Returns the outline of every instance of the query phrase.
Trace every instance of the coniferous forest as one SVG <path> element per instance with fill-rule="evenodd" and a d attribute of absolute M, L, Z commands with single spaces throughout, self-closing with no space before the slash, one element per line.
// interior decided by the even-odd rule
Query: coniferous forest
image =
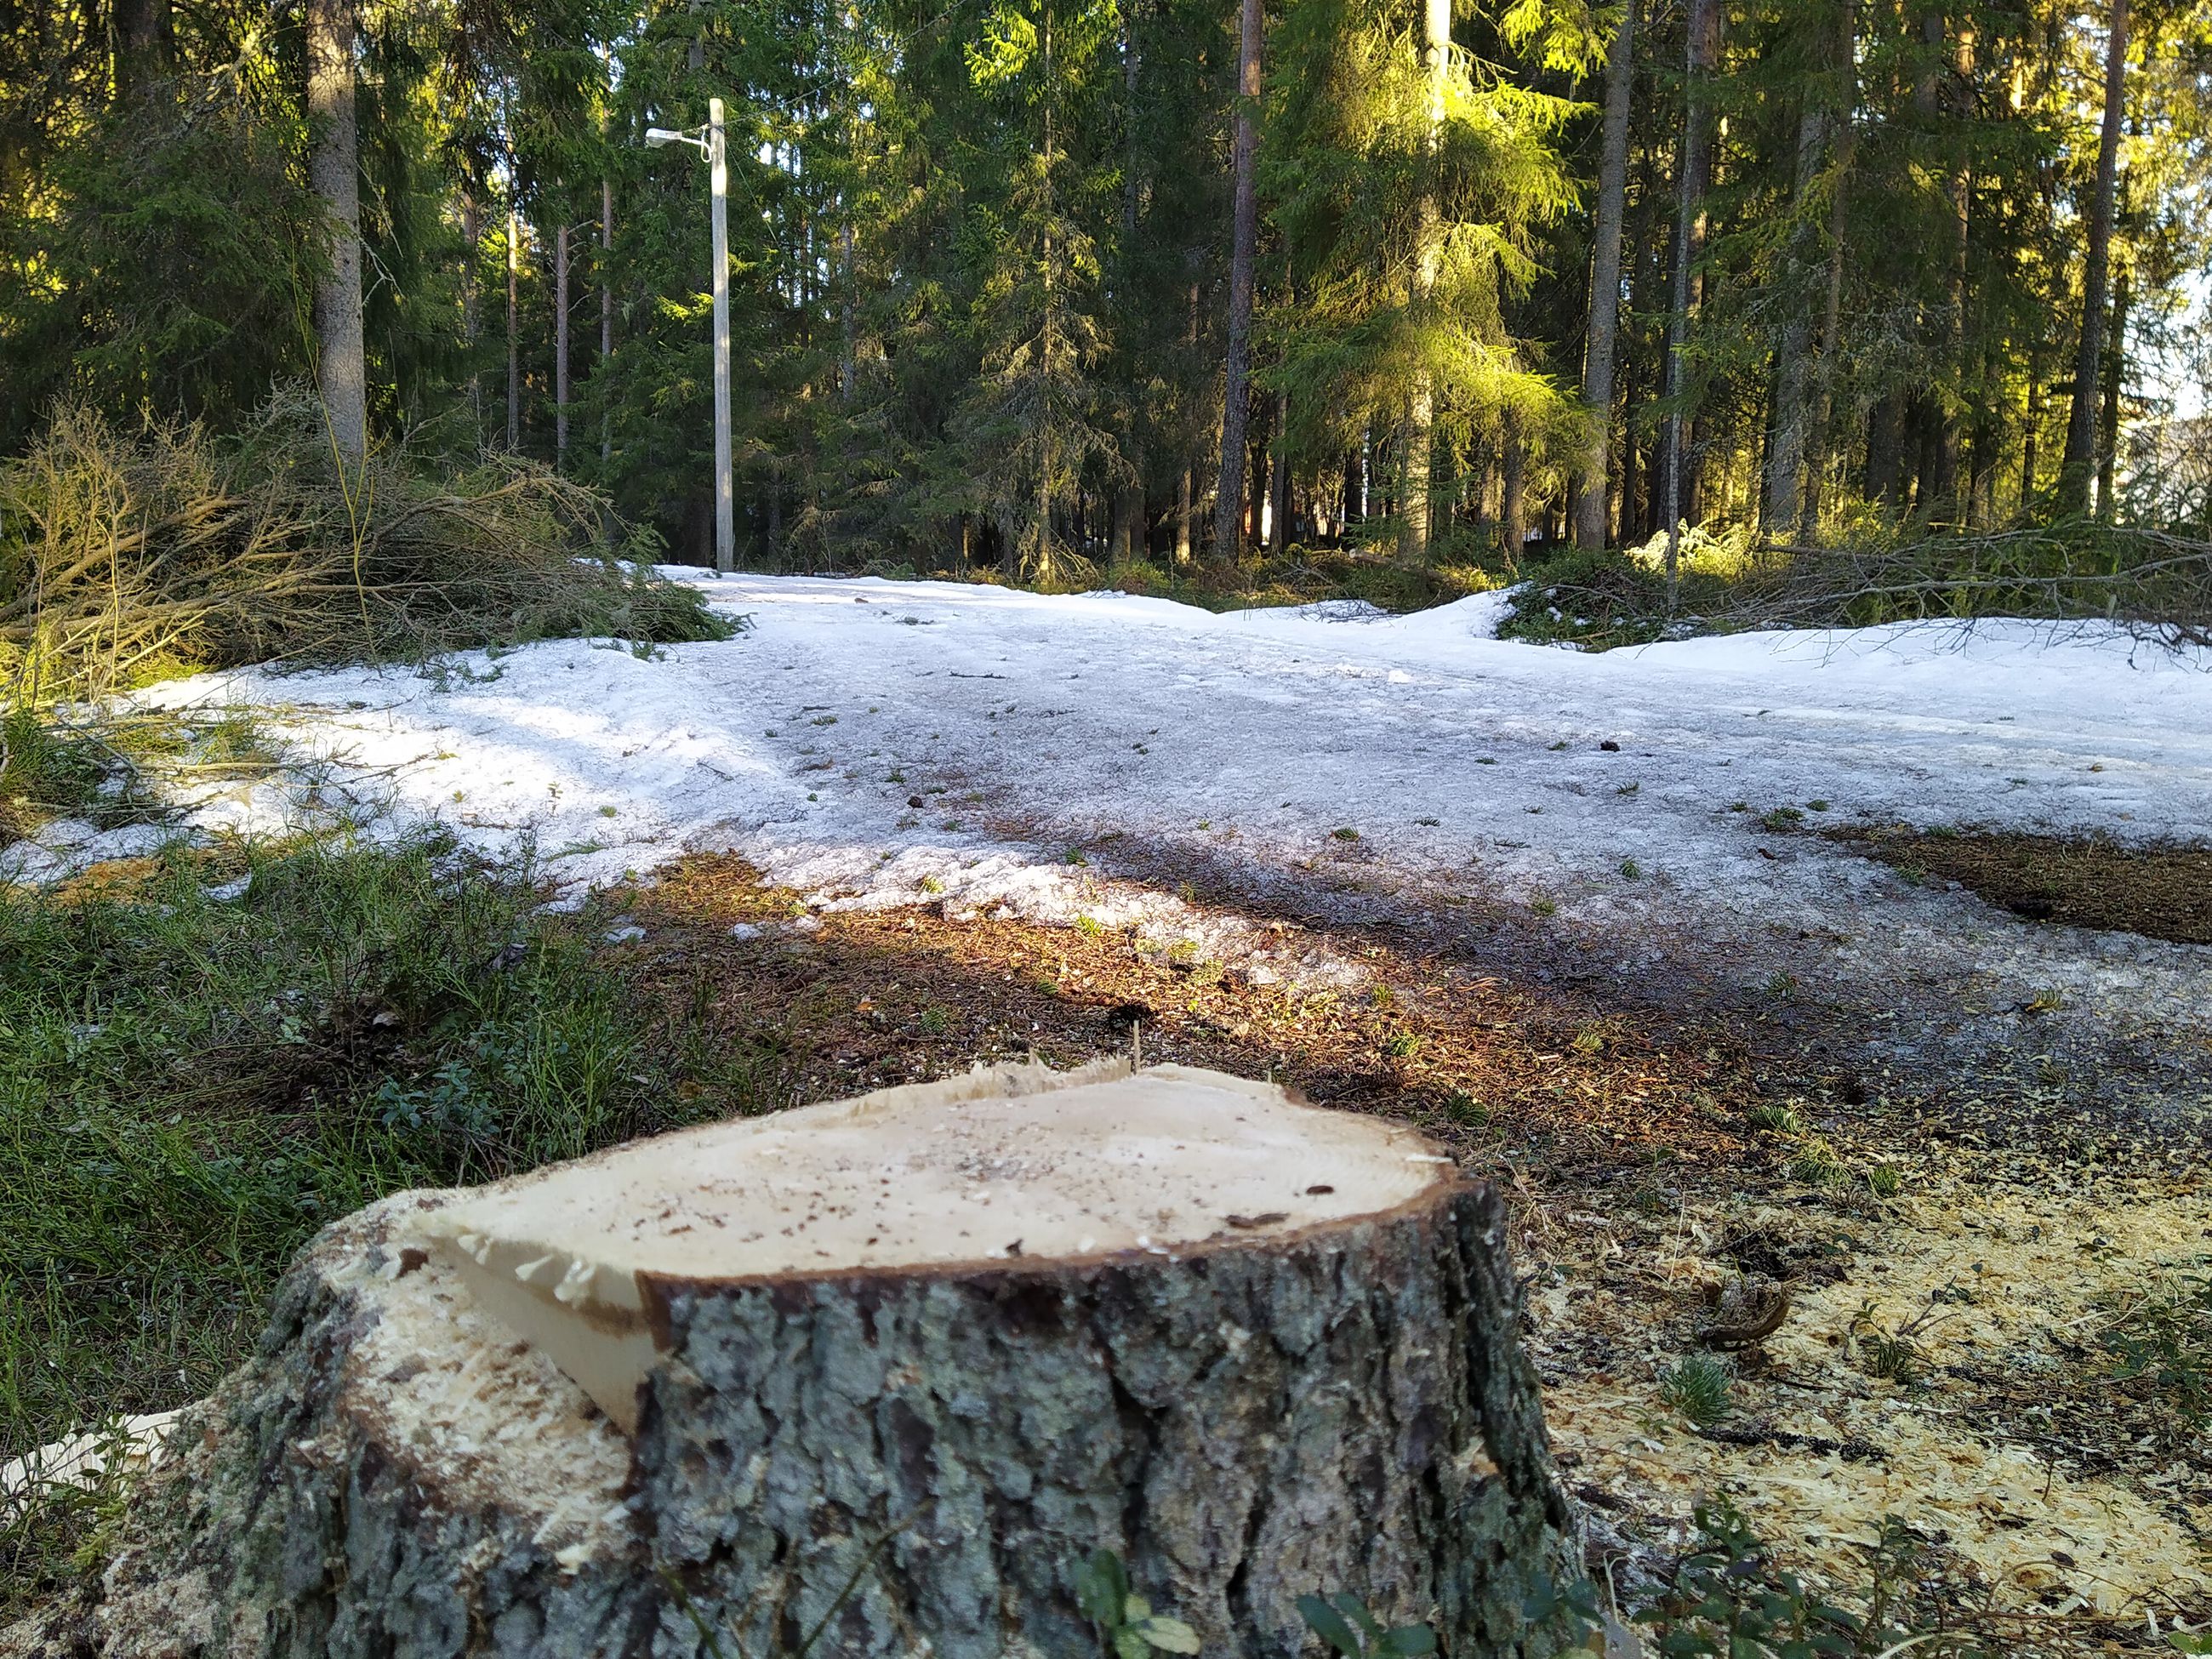
<path fill-rule="evenodd" d="M 696 129 L 714 96 L 728 106 L 738 555 L 767 569 L 993 567 L 1030 581 L 1139 559 L 1198 569 L 1293 544 L 1513 568 L 1528 549 L 1644 544 L 1680 524 L 1784 548 L 2098 518 L 2203 533 L 2212 471 L 2203 404 L 2212 176 L 2212 9 L 2199 0 L 1520 0 L 1454 8 L 1448 0 L 703 0 L 646 6 L 618 1 L 16 0 L 0 19 L 0 449 L 21 450 L 62 398 L 120 421 L 183 416 L 233 431 L 285 382 L 318 386 L 342 451 L 404 440 L 418 454 L 513 448 L 599 490 L 683 559 L 712 556 L 708 191 L 697 151 L 641 143 L 649 125 Z"/>
<path fill-rule="evenodd" d="M 1683 1656 L 2067 1659 L 2212 1649 L 2212 0 L 0 0 L 0 1659 L 630 1659 Z"/>

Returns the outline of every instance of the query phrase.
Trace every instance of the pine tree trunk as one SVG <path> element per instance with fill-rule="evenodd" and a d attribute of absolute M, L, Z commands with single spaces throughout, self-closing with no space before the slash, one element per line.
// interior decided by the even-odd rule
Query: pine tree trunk
<path fill-rule="evenodd" d="M 1509 411 L 1505 417 L 1501 451 L 1501 480 L 1500 527 L 1508 566 L 1516 568 L 1526 549 L 1528 527 L 1525 501 L 1525 447 L 1518 419 Z"/>
<path fill-rule="evenodd" d="M 1797 535 L 1808 545 L 1817 541 L 1833 441 L 1837 386 L 1841 367 L 1842 292 L 1848 242 L 1848 188 L 1856 148 L 1856 0 L 1843 0 L 1832 67 L 1840 81 L 1836 100 L 1838 131 L 1827 232 L 1828 251 L 1814 408 L 1810 420 Z"/>
<path fill-rule="evenodd" d="M 556 232 L 555 248 L 555 345 L 556 471 L 566 472 L 569 435 L 569 289 L 570 286 L 569 228 L 564 222 Z"/>
<path fill-rule="evenodd" d="M 855 386 L 857 342 L 857 300 L 854 226 L 848 216 L 840 227 L 842 317 L 839 387 L 841 403 L 849 406 Z"/>
<path fill-rule="evenodd" d="M 1257 225 L 1255 111 L 1261 82 L 1262 19 L 1261 0 L 1240 0 L 1238 95 L 1232 158 L 1233 175 L 1232 240 L 1218 495 L 1216 501 L 1213 562 L 1232 564 L 1241 550 L 1249 409 L 1249 337 L 1254 302 Z"/>
<path fill-rule="evenodd" d="M 1267 546 L 1271 558 L 1282 558 L 1291 531 L 1291 475 L 1286 433 L 1289 416 L 1289 396 L 1286 391 L 1278 394 L 1275 425 L 1276 441 L 1273 452 L 1270 488 L 1271 513 Z"/>
<path fill-rule="evenodd" d="M 518 210 L 511 207 L 508 218 L 507 242 L 507 372 L 506 445 L 510 453 L 520 450 L 520 377 L 519 348 L 519 283 L 521 226 Z"/>
<path fill-rule="evenodd" d="M 1401 439 L 1401 555 L 1409 563 L 1425 564 L 1431 556 L 1435 392 L 1431 371 L 1417 353 Z M 1449 72 L 1452 11 L 1451 0 L 1426 0 L 1424 8 L 1423 66 L 1428 100 L 1425 143 L 1432 155 L 1442 137 Z M 1425 325 L 1441 262 L 1442 228 L 1433 195 L 1425 189 L 1419 208 L 1418 244 L 1410 308 L 1417 324 Z"/>
<path fill-rule="evenodd" d="M 112 68 L 113 103 L 119 106 L 139 98 L 170 71 L 172 22 L 170 0 L 115 0 L 112 11 L 114 34 Z"/>
<path fill-rule="evenodd" d="M 2125 336 L 2131 297 L 2130 273 L 2124 269 L 2115 286 L 2107 341 L 2103 353 L 2100 416 L 2098 445 L 2095 515 L 2100 522 L 2112 522 L 2114 511 L 2114 480 L 2125 368 Z"/>
<path fill-rule="evenodd" d="M 1634 40 L 1637 0 L 1627 0 L 1608 55 L 1584 370 L 1584 405 L 1590 428 L 1575 507 L 1575 539 L 1578 547 L 1594 551 L 1604 547 L 1607 533 L 1621 273 L 1621 251 L 1634 73 Z"/>
<path fill-rule="evenodd" d="M 1971 178 L 1960 143 L 1960 153 L 1950 164 L 1944 191 L 1950 208 L 1942 336 L 1934 350 L 1942 373 L 1929 394 L 1929 464 L 1924 469 L 1921 507 L 1933 520 L 1959 517 L 1960 431 L 1959 416 L 1965 370 L 1966 276 L 1969 249 Z M 1922 15 L 1922 35 L 1928 66 L 1915 102 L 1928 128 L 1928 143 L 1940 154 L 1945 147 L 1938 124 L 1946 103 L 1937 67 L 1950 24 L 1942 10 L 1930 9 Z M 1962 27 L 1952 42 L 1952 67 L 1959 81 L 1950 100 L 1962 115 L 1972 115 L 1972 39 L 1970 31 Z"/>
<path fill-rule="evenodd" d="M 1188 1241 L 974 1260 L 792 1268 L 729 1278 L 641 1272 L 638 1306 L 590 1352 L 644 1355 L 629 1411 L 605 1415 L 580 1385 L 547 1356 L 564 1351 L 551 1326 L 515 1340 L 542 1260 L 515 1267 L 456 1212 L 457 1255 L 436 1241 L 441 1213 L 485 1194 L 402 1194 L 327 1230 L 287 1275 L 256 1357 L 186 1417 L 133 1502 L 97 1617 L 100 1659 L 385 1659 L 391 1655 L 629 1659 L 811 1650 L 849 1659 L 1095 1654 L 1099 1638 L 1074 1595 L 1076 1571 L 1099 1548 L 1121 1557 L 1135 1589 L 1223 1659 L 1289 1659 L 1310 1650 L 1297 1596 L 1348 1591 L 1389 1622 L 1427 1622 L 1455 1659 L 1540 1659 L 1562 1644 L 1524 1611 L 1538 1576 L 1565 1572 L 1567 1513 L 1552 1468 L 1497 1194 L 1395 1144 L 1376 1155 L 1402 1171 L 1379 1208 L 1234 1218 Z M 1348 1178 L 1334 1138 L 1285 1158 L 1285 1176 Z M 1051 1167 L 1032 1133 L 1020 1163 Z"/>
<path fill-rule="evenodd" d="M 1903 453 L 1905 402 L 1902 393 L 1893 391 L 1877 400 L 1869 410 L 1862 493 L 1871 501 L 1884 502 L 1895 511 L 1901 507 L 1903 497 Z"/>
<path fill-rule="evenodd" d="M 1670 599 L 1679 580 L 1679 546 L 1681 521 L 1691 493 L 1686 477 L 1686 352 L 1695 307 L 1695 283 L 1705 238 L 1704 202 L 1710 163 L 1705 87 L 1718 57 L 1721 19 L 1717 0 L 1689 0 L 1686 34 L 1687 75 L 1682 140 L 1677 173 L 1677 201 L 1673 303 L 1669 323 L 1666 368 L 1667 396 L 1673 404 L 1665 422 L 1663 496 L 1667 543 L 1665 566 Z"/>
<path fill-rule="evenodd" d="M 1194 467 L 1184 467 L 1178 471 L 1174 561 L 1177 567 L 1188 567 L 1193 556 Z"/>
<path fill-rule="evenodd" d="M 599 315 L 599 359 L 596 371 L 604 376 L 610 368 L 614 348 L 614 322 L 611 279 L 611 255 L 614 231 L 614 209 L 611 179 L 603 177 L 601 185 Z M 603 380 L 601 386 L 606 395 L 602 411 L 601 459 L 603 466 L 611 459 L 612 390 Z"/>
<path fill-rule="evenodd" d="M 348 464 L 360 464 L 368 451 L 366 362 L 362 302 L 358 142 L 354 58 L 358 25 L 357 0 L 309 0 L 307 9 L 307 110 L 310 128 L 308 178 L 328 224 L 328 265 L 318 274 L 313 299 L 318 384 L 335 449 Z"/>
<path fill-rule="evenodd" d="M 480 254 L 483 228 L 482 206 L 473 180 L 464 180 L 460 204 L 465 262 L 462 295 L 464 336 L 469 365 L 468 388 L 473 442 L 483 443 L 483 401 L 481 374 L 476 355 L 482 331 Z"/>
<path fill-rule="evenodd" d="M 1802 512 L 1802 478 L 1806 445 L 1812 324 L 1808 277 L 1814 232 L 1809 208 L 1827 129 L 1828 115 L 1816 90 L 1808 89 L 1800 120 L 1796 157 L 1796 222 L 1790 236 L 1785 272 L 1786 317 L 1778 351 L 1773 416 L 1766 460 L 1765 528 L 1769 539 L 1780 539 L 1794 532 Z"/>
<path fill-rule="evenodd" d="M 2096 424 L 2101 383 L 2100 368 L 2105 335 L 2117 181 L 2118 150 L 2124 114 L 2129 0 L 2110 0 L 2105 95 L 2100 139 L 2083 273 L 2083 308 L 2069 419 L 2059 489 L 2059 506 L 2063 512 L 2080 513 L 2087 507 L 2095 459 Z"/>

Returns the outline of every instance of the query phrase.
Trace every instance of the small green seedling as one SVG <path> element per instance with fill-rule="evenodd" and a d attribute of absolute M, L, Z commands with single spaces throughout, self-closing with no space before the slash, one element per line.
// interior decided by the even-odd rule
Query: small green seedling
<path fill-rule="evenodd" d="M 1708 1355 L 1697 1354 L 1686 1357 L 1660 1374 L 1661 1401 L 1695 1426 L 1708 1427 L 1723 1419 L 1732 1408 L 1732 1379 L 1725 1364 Z"/>
<path fill-rule="evenodd" d="M 1436 1653 L 1437 1644 L 1432 1630 L 1425 1625 L 1410 1625 L 1385 1629 L 1358 1596 L 1341 1592 L 1326 1600 L 1317 1595 L 1301 1596 L 1296 1605 L 1307 1625 L 1331 1651 L 1345 1659 L 1400 1659 Z"/>
<path fill-rule="evenodd" d="M 1359 830 L 1348 826 L 1343 826 L 1334 830 L 1331 833 L 1333 838 L 1343 842 L 1357 842 L 1361 838 Z"/>
<path fill-rule="evenodd" d="M 1132 1592 L 1125 1565 L 1116 1553 L 1103 1548 L 1093 1553 L 1086 1565 L 1078 1572 L 1074 1587 L 1079 1605 L 1099 1630 L 1105 1651 L 1115 1659 L 1147 1659 L 1151 1653 L 1196 1654 L 1201 1650 L 1198 1635 L 1182 1621 L 1153 1612 L 1146 1599 Z"/>

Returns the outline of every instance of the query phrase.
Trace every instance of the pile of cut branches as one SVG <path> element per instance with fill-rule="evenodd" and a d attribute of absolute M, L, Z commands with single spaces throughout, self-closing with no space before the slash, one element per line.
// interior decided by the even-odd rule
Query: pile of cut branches
<path fill-rule="evenodd" d="M 433 475 L 396 451 L 351 465 L 339 459 L 319 404 L 298 392 L 279 394 L 241 437 L 219 440 L 196 424 L 149 421 L 132 433 L 82 407 L 63 406 L 26 454 L 0 465 L 0 680 L 13 701 L 37 704 L 95 697 L 178 671 L 268 661 L 302 664 L 416 659 L 451 649 L 598 634 L 653 643 L 718 637 L 728 631 L 692 592 L 651 572 L 598 494 L 518 457 L 489 454 L 459 475 Z"/>
<path fill-rule="evenodd" d="M 2172 645 L 2212 645 L 2212 543 L 2154 528 L 2075 520 L 1966 535 L 1896 534 L 1832 547 L 1769 547 L 1733 585 L 1723 611 L 1713 619 L 1724 628 L 1871 625 L 1897 621 L 2010 617 L 2058 621 L 2112 620 Z"/>

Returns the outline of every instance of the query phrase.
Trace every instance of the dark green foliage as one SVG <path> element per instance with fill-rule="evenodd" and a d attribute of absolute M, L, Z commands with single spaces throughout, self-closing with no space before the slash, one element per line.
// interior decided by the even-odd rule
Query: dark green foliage
<path fill-rule="evenodd" d="M 143 408 L 232 423 L 266 398 L 272 381 L 306 374 L 311 360 L 306 299 L 321 255 L 294 159 L 301 133 L 267 62 L 247 58 L 217 72 L 161 82 L 122 108 L 52 111 L 36 135 L 5 133 L 7 112 L 26 120 L 30 112 L 0 97 L 0 134 L 34 143 L 37 191 L 27 201 L 10 195 L 6 168 L 0 166 L 0 454 L 25 443 L 55 397 L 68 396 L 117 418 L 135 418 Z M 209 52 L 232 50 L 232 21 L 214 9 L 193 20 L 210 30 Z M 46 66 L 66 86 L 67 59 Z"/>
<path fill-rule="evenodd" d="M 2181 1428 L 2201 1433 L 2212 1421 L 2212 1277 L 2185 1277 L 2144 1297 L 2125 1316 L 2103 1331 L 2099 1340 L 2111 1364 L 2112 1379 L 2126 1392 L 2143 1395 L 2165 1408 Z"/>
<path fill-rule="evenodd" d="M 1665 636 L 1669 625 L 1666 582 L 1661 573 L 1620 551 L 1568 551 L 1530 570 L 1498 632 L 1500 637 L 1601 650 L 1620 646 L 1649 643 Z"/>
<path fill-rule="evenodd" d="M 1429 1626 L 1417 1624 L 1383 1629 L 1360 1598 L 1346 1592 L 1327 1598 L 1311 1595 L 1298 1597 L 1297 1607 L 1303 1620 L 1331 1652 L 1346 1659 L 1408 1659 L 1437 1652 L 1436 1635 Z"/>
<path fill-rule="evenodd" d="M 1151 1653 L 1195 1654 L 1200 1644 L 1195 1634 L 1179 1620 L 1153 1611 L 1146 1599 L 1132 1592 L 1125 1565 L 1114 1552 L 1099 1548 L 1076 1574 L 1074 1588 L 1079 1606 L 1097 1628 L 1107 1659 L 1146 1659 Z"/>
<path fill-rule="evenodd" d="M 1964 1659 L 1980 1651 L 1966 1637 L 1916 1624 L 1927 1565 L 1925 1547 L 1915 1531 L 1897 1516 L 1886 1517 L 1879 1537 L 1865 1547 L 1869 1577 L 1855 1611 L 1833 1604 L 1806 1587 L 1796 1574 L 1778 1566 L 1739 1511 L 1723 1499 L 1695 1510 L 1697 1539 L 1665 1593 L 1635 1619 L 1651 1631 L 1657 1653 L 1671 1656 L 1713 1656 L 1715 1659 L 1874 1659 L 1909 1641 L 1911 1651 Z"/>
<path fill-rule="evenodd" d="M 119 772 L 107 747 L 94 736 L 51 726 L 28 704 L 19 704 L 0 714 L 0 846 L 27 832 L 46 817 L 64 817 L 88 821 L 102 829 L 141 820 L 149 805 L 134 788 L 111 791 L 104 787 Z"/>

